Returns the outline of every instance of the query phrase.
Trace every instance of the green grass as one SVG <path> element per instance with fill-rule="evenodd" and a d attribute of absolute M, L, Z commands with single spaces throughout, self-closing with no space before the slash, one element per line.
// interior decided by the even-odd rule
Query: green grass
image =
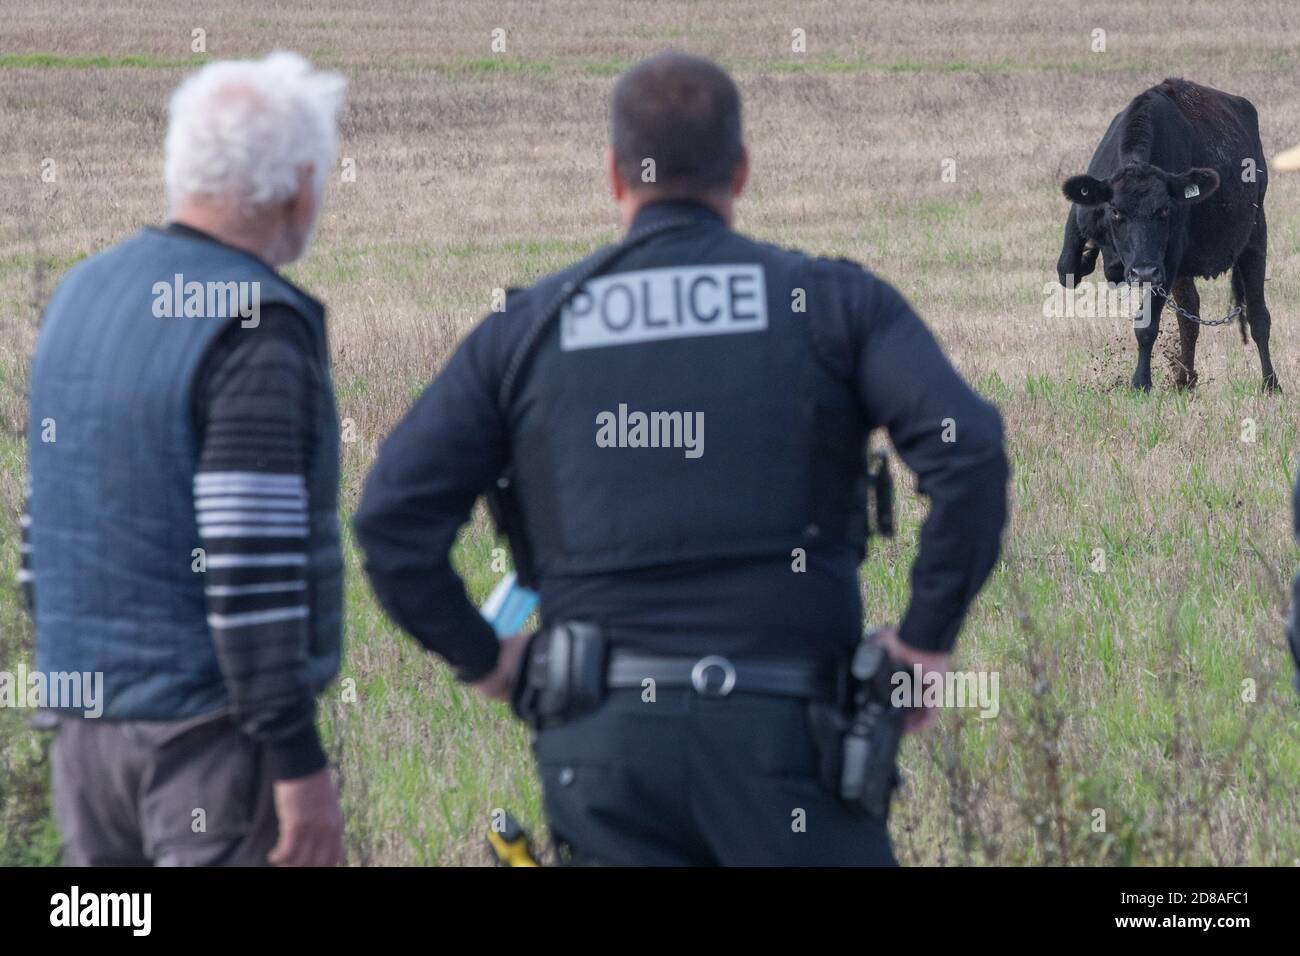
<path fill-rule="evenodd" d="M 60 274 L 86 257 L 86 253 L 79 252 L 70 254 L 46 254 L 38 256 L 30 253 L 14 253 L 0 258 L 0 277 L 7 274 L 28 275 L 38 266 L 44 271 Z"/>
<path fill-rule="evenodd" d="M 1280 639 L 1284 578 L 1297 562 L 1285 516 L 1298 424 L 1276 400 L 1261 400 L 1252 381 L 1229 380 L 1189 395 L 1161 388 L 1147 396 L 1098 388 L 1081 375 L 1082 356 L 1073 368 L 1017 375 L 987 372 L 975 384 L 1005 411 L 1016 505 L 1005 554 L 965 627 L 956 666 L 999 672 L 1003 710 L 995 721 L 947 711 L 934 734 L 907 742 L 901 759 L 907 785 L 897 807 L 895 833 L 903 859 L 912 862 L 1282 863 L 1300 859 L 1300 827 L 1292 792 L 1300 767 L 1300 728 Z M 481 701 L 384 618 L 364 583 L 355 546 L 347 539 L 346 655 L 340 680 L 321 701 L 322 736 L 342 773 L 349 857 L 355 863 L 483 862 L 482 834 L 494 809 L 507 808 L 538 835 L 545 827 L 524 731 L 501 705 Z M 300 269 L 311 284 L 335 285 L 357 269 L 380 268 L 411 277 L 436 256 L 474 262 L 501 256 L 538 271 L 584 253 L 588 240 L 506 240 L 454 244 L 388 243 L 312 256 Z M 38 741 L 13 714 L 0 713 L 0 748 L 8 765 L 0 786 L 0 862 L 48 863 L 56 854 Z M 896 620 L 903 613 L 924 505 L 902 482 L 897 538 L 876 541 L 860 575 L 869 622 Z M 487 523 L 478 514 L 461 533 L 453 555 L 472 600 L 481 601 L 499 578 Z M 936 229 L 923 243 L 937 271 L 964 268 L 943 240 L 942 224 L 961 221 L 963 202 L 937 201 L 916 209 L 917 230 Z M 11 588 L 0 588 L 0 620 L 11 622 L 0 645 L 0 667 L 30 655 L 30 632 Z M 341 409 L 373 402 L 375 383 L 344 368 L 337 373 Z M 21 479 L 22 444 L 13 436 L 0 444 L 0 487 L 14 487 Z M 14 517 L 0 515 L 0 575 L 10 578 L 17 559 Z M 344 487 L 359 488 L 367 462 L 349 457 Z M 1254 443 L 1241 443 L 1238 423 L 1248 415 L 1259 421 Z M 1191 431 L 1197 436 L 1193 452 L 1169 459 Z M 1106 813 L 1105 833 L 1090 828 L 1098 809 Z M 401 404 L 413 399 L 424 382 L 410 382 Z M 1256 685 L 1256 700 L 1241 700 L 1246 680 Z M 975 215 L 983 198 L 966 200 L 964 214 Z M 1091 566 L 1097 548 L 1105 554 L 1104 571 Z M 0 386 L 20 389 L 17 371 Z"/>
<path fill-rule="evenodd" d="M 25 724 L 31 713 L 21 708 L 0 708 L 0 866 L 29 865 L 48 865 L 58 860 L 58 838 L 54 827 L 46 779 L 49 735 L 32 731 Z M 31 663 L 31 627 L 21 596 L 13 583 L 18 564 L 17 515 L 0 514 L 0 670 L 14 672 L 19 662 Z M 23 454 L 21 441 L 12 436 L 0 436 L 0 484 L 21 483 Z"/>
<path fill-rule="evenodd" d="M 959 59 L 950 60 L 876 59 L 861 57 L 789 53 L 779 58 L 722 57 L 719 62 L 731 72 L 743 75 L 753 73 L 796 75 L 907 74 L 1010 74 L 1057 71 L 1072 73 L 1094 72 L 1139 73 L 1150 68 L 1143 59 L 1115 54 L 1081 54 L 1068 59 L 1022 62 L 997 57 L 986 61 Z M 549 59 L 523 58 L 507 53 L 476 57 L 443 59 L 420 56 L 405 56 L 369 61 L 358 66 L 368 70 L 404 72 L 431 72 L 454 78 L 502 76 L 544 76 L 576 73 L 598 78 L 616 77 L 637 61 L 621 56 L 601 57 L 565 56 Z M 184 66 L 189 62 L 137 56 L 111 57 L 57 57 L 47 54 L 36 54 L 32 63 L 16 62 L 14 66 L 41 66 L 79 68 L 121 66 Z M 349 67 L 347 59 L 334 49 L 319 50 L 312 59 L 320 65 L 335 68 Z M 1276 65 L 1276 56 L 1259 60 L 1263 64 Z"/>
<path fill-rule="evenodd" d="M 337 685 L 325 694 L 322 718 L 323 741 L 341 771 L 350 856 L 356 863 L 382 862 L 395 854 L 405 862 L 427 866 L 455 859 L 484 859 L 485 833 L 492 811 L 503 807 L 533 833 L 544 833 L 539 787 L 527 769 L 529 758 L 525 733 L 502 705 L 483 701 L 383 618 L 363 582 L 355 546 L 347 539 L 344 549 L 348 570 L 345 662 Z M 455 548 L 454 559 L 473 601 L 482 602 L 500 576 L 490 571 L 496 541 L 488 535 L 466 531 Z"/>
<path fill-rule="evenodd" d="M 546 76 L 556 70 L 558 64 L 548 60 L 518 58 L 510 54 L 504 53 L 478 57 L 448 59 L 435 59 L 423 57 L 401 57 L 373 62 L 367 65 L 374 69 L 408 73 L 431 72 L 453 78 L 533 76 Z M 322 65 L 339 65 L 326 58 L 321 61 Z"/>
<path fill-rule="evenodd" d="M 1084 51 L 1061 57 L 1021 60 L 995 55 L 986 60 L 977 58 L 925 59 L 906 57 L 891 59 L 810 52 L 801 54 L 786 50 L 781 56 L 757 58 L 749 56 L 723 58 L 720 62 L 731 71 L 823 75 L 872 73 L 899 74 L 1005 74 L 1058 71 L 1070 73 L 1142 73 L 1150 70 L 1150 59 L 1116 51 L 1099 54 Z M 369 57 L 357 64 L 354 56 L 335 46 L 322 46 L 311 50 L 312 61 L 327 67 L 438 73 L 449 77 L 468 78 L 479 76 L 546 76 L 554 74 L 578 73 L 601 78 L 616 76 L 635 63 L 635 57 L 566 55 L 549 58 L 522 57 L 506 52 L 481 56 L 444 58 L 424 56 Z M 92 70 L 97 69 L 191 69 L 210 61 L 208 53 L 180 57 L 143 53 L 93 54 L 69 54 L 50 52 L 0 53 L 0 69 Z M 1232 49 L 1229 54 L 1238 67 L 1274 68 L 1289 65 L 1288 54 L 1282 51 Z"/>
<path fill-rule="evenodd" d="M 592 76 L 605 77 L 611 77 L 619 75 L 632 66 L 636 61 L 623 57 L 611 57 L 607 59 L 589 60 L 582 64 L 582 70 Z"/>
<path fill-rule="evenodd" d="M 1285 318 L 1296 298 L 1294 187 L 1279 175 L 1269 194 L 1275 355 L 1289 393 L 1263 399 L 1252 360 L 1232 329 L 1201 335 L 1202 386 L 1191 395 L 1172 391 L 1160 360 L 1151 396 L 1128 392 L 1134 340 L 1087 323 L 1036 319 L 1058 253 L 1064 206 L 1057 183 L 1106 124 L 1062 134 L 1054 106 L 1030 103 L 1011 121 L 989 106 L 984 86 L 963 79 L 975 71 L 1034 71 L 1053 104 L 1108 83 L 1086 73 L 1154 69 L 1135 54 L 1077 55 L 1063 62 L 1004 62 L 997 44 L 944 57 L 865 60 L 848 55 L 735 59 L 741 74 L 784 73 L 785 92 L 836 91 L 839 78 L 872 71 L 875 97 L 821 118 L 803 95 L 765 100 L 763 122 L 806 131 L 827 153 L 815 156 L 797 140 L 758 169 L 757 193 L 742 202 L 742 227 L 775 241 L 862 260 L 902 288 L 1006 422 L 1014 507 L 1003 556 L 962 632 L 955 666 L 999 673 L 1002 713 L 993 721 L 946 711 L 932 734 L 906 741 L 893 832 L 904 862 L 1290 864 L 1300 861 L 1300 815 L 1293 792 L 1300 773 L 1300 717 L 1281 638 L 1286 582 L 1300 562 L 1288 523 L 1294 451 L 1300 444 L 1294 336 Z M 570 264 L 613 233 L 575 235 L 572 222 L 612 223 L 603 206 L 545 190 L 570 172 L 548 153 L 491 171 L 505 186 L 477 197 L 473 218 L 458 217 L 445 183 L 467 160 L 447 138 L 357 125 L 353 132 L 364 176 L 329 197 L 347 214 L 290 274 L 329 304 L 340 415 L 358 420 L 361 441 L 344 449 L 343 518 L 348 517 L 376 445 L 500 284 L 515 284 Z M 503 806 L 540 832 L 540 797 L 523 730 L 501 705 L 482 702 L 381 615 L 348 540 L 346 650 L 340 681 L 322 697 L 321 731 L 343 777 L 349 859 L 356 863 L 483 862 L 482 835 L 493 809 Z M 540 76 L 569 106 L 528 116 L 538 144 L 549 142 L 550 124 L 572 122 L 631 58 L 601 55 L 533 59 L 367 59 L 356 72 L 406 68 L 501 85 L 524 104 Z M 12 587 L 23 450 L 14 430 L 24 410 L 26 338 L 13 334 L 0 360 L 0 670 L 31 657 L 31 630 Z M 0 711 L 0 862 L 49 862 L 55 850 L 38 740 L 13 712 Z M 874 543 L 860 576 L 868 623 L 896 620 L 905 608 L 924 504 L 899 468 L 899 536 Z M 94 231 L 0 257 L 0 280 L 30 329 L 32 273 L 44 272 L 43 288 L 106 236 Z M 911 90 L 932 84 L 949 91 L 932 120 L 956 142 L 928 140 L 914 164 L 907 139 L 871 154 L 875 122 L 890 130 Z M 478 602 L 497 581 L 487 523 L 477 514 L 461 534 L 453 558 Z M 80 59 L 33 56 L 0 60 L 8 68 L 76 68 Z M 1276 51 L 1242 48 L 1231 66 L 1283 65 Z M 939 160 L 949 152 L 960 159 L 958 184 L 939 182 Z M 1202 285 L 1206 312 L 1226 301 L 1225 282 Z M 150 144 L 134 168 L 156 170 L 156 144 Z M 372 179 L 363 157 L 391 151 Z M 1240 441 L 1241 420 L 1256 421 L 1255 442 Z M 522 215 L 511 201 L 517 194 L 539 199 Z M 1093 811 L 1105 810 L 1106 832 L 1092 832 Z M 826 83 L 801 84 L 797 73 L 827 74 Z M 382 101 L 400 116 L 407 99 Z M 1007 155 L 1009 141 L 1035 150 Z M 1023 143 L 1006 130 L 1032 129 Z M 755 153 L 773 150 L 763 132 Z"/>
<path fill-rule="evenodd" d="M 139 54 L 113 55 L 62 55 L 50 53 L 0 53 L 0 69 L 38 68 L 43 69 L 104 69 L 127 68 L 161 69 L 192 68 L 206 63 L 208 58 L 205 54 L 181 58 Z"/>

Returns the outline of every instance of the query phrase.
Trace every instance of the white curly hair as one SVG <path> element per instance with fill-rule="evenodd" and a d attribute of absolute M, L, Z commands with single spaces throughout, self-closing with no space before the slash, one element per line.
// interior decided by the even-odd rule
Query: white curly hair
<path fill-rule="evenodd" d="M 318 71 L 301 55 L 278 50 L 259 60 L 231 60 L 211 63 L 185 79 L 171 96 L 165 148 L 165 180 L 169 210 L 174 211 L 188 197 L 202 197 L 235 203 L 246 213 L 290 198 L 297 192 L 299 169 L 311 166 L 318 198 L 336 158 L 338 143 L 337 120 L 346 93 L 346 79 L 337 73 Z"/>

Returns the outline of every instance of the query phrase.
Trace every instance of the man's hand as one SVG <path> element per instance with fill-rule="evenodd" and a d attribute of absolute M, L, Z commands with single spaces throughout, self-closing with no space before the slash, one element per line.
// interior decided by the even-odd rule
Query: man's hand
<path fill-rule="evenodd" d="M 479 692 L 490 699 L 505 701 L 509 701 L 516 674 L 524 652 L 532 634 L 519 633 L 501 640 L 498 661 L 494 670 L 481 680 L 471 685 Z"/>
<path fill-rule="evenodd" d="M 297 779 L 277 781 L 273 784 L 274 801 L 279 830 L 278 842 L 268 856 L 268 862 L 276 866 L 336 866 L 341 859 L 343 823 L 336 787 L 328 767 L 310 775 Z"/>
<path fill-rule="evenodd" d="M 923 673 L 929 671 L 947 672 L 948 666 L 948 655 L 940 652 L 929 652 L 916 649 L 899 640 L 897 628 L 891 627 L 878 631 L 877 639 L 895 661 L 910 668 L 919 665 Z M 931 724 L 937 716 L 937 708 L 916 707 L 909 710 L 904 719 L 904 733 L 918 732 Z M 914 693 L 920 689 L 914 687 Z"/>

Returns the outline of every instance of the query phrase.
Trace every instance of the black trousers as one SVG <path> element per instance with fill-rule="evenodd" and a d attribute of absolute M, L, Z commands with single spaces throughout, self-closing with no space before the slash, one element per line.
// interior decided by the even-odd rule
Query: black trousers
<path fill-rule="evenodd" d="M 819 783 L 804 703 L 790 699 L 738 694 L 724 699 L 706 698 L 688 690 L 659 690 L 655 701 L 644 701 L 641 690 L 614 691 L 600 709 L 557 728 L 540 731 L 534 745 L 552 834 L 573 863 L 662 866 L 685 865 L 895 865 L 885 822 L 851 814 Z"/>

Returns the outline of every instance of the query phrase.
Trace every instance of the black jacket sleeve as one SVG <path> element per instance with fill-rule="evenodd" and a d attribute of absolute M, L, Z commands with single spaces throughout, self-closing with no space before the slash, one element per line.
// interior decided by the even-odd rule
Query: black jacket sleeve
<path fill-rule="evenodd" d="M 365 559 L 364 567 L 377 598 L 392 619 L 429 650 L 445 658 L 463 681 L 476 681 L 494 669 L 498 653 L 498 639 L 469 598 L 449 556 L 460 528 L 468 519 L 475 501 L 500 476 L 508 454 L 506 427 L 497 407 L 496 390 L 503 346 L 496 340 L 504 315 L 492 314 L 469 335 L 383 444 L 367 480 L 353 526 Z"/>
<path fill-rule="evenodd" d="M 1002 422 L 995 408 L 974 393 L 944 356 L 935 339 L 898 292 L 858 267 L 846 265 L 841 277 L 849 296 L 844 315 L 856 360 L 855 377 L 871 427 L 885 427 L 899 456 L 916 475 L 918 491 L 929 498 L 930 509 L 921 529 L 917 556 L 912 567 L 910 603 L 900 623 L 900 640 L 920 650 L 950 651 L 967 611 L 995 565 L 1007 516 L 1008 462 L 1004 451 Z"/>

